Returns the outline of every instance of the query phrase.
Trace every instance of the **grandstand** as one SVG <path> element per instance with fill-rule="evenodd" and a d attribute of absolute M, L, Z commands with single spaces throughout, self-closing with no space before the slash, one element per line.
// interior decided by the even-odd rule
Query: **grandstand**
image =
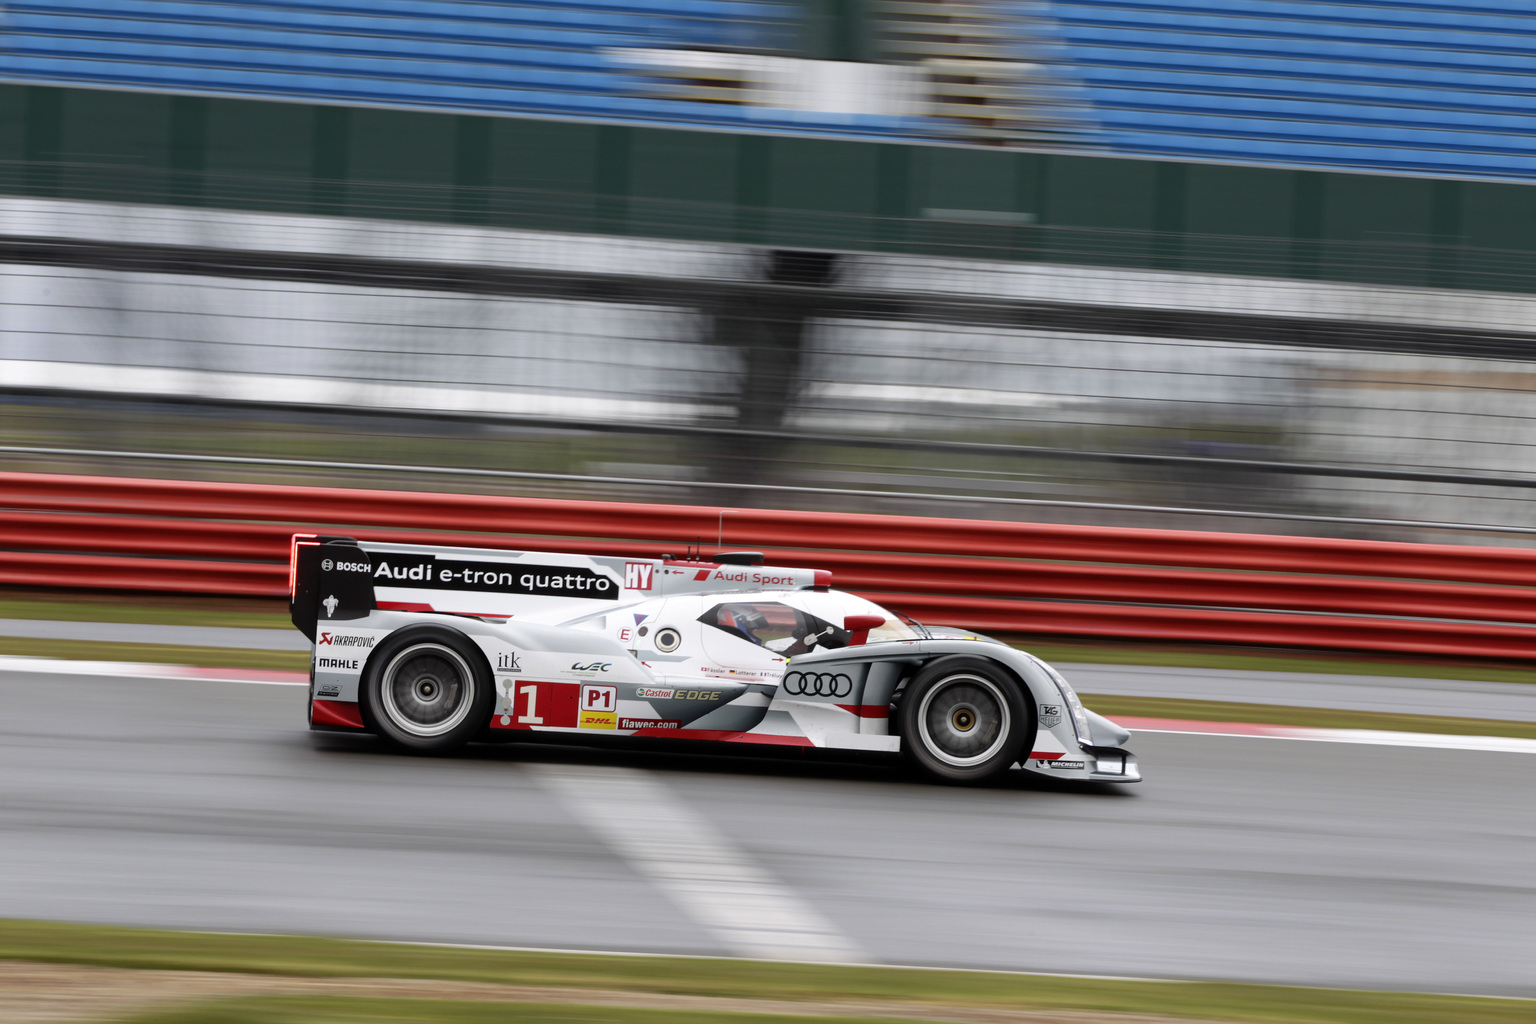
<path fill-rule="evenodd" d="M 796 35 L 786 7 L 758 0 L 561 0 L 549 3 L 503 3 L 484 0 L 263 0 L 257 2 L 170 0 L 26 0 L 5 5 L 0 38 L 0 79 L 224 96 L 264 97 L 398 107 L 769 130 L 835 128 L 837 134 L 900 137 L 914 133 L 904 118 L 796 111 L 689 99 L 660 91 L 619 55 L 638 50 L 698 50 L 771 54 L 787 50 Z"/>
<path fill-rule="evenodd" d="M 1348 4 L 1318 0 L 1053 0 L 894 0 L 866 5 L 862 41 L 819 54 L 810 43 L 819 6 L 749 0 L 547 0 L 541 3 L 466 0 L 25 0 L 5 5 L 0 26 L 0 81 L 482 113 L 844 137 L 1030 144 L 1199 160 L 1525 180 L 1536 177 L 1536 14 L 1525 0 L 1354 0 Z M 804 57 L 843 57 L 811 66 Z"/>
<path fill-rule="evenodd" d="M 1101 140 L 1116 152 L 1287 165 L 1338 166 L 1435 174 L 1529 179 L 1536 176 L 1536 8 L 1526 0 L 1351 0 L 1347 4 L 1317 0 L 1057 0 L 1046 5 L 1052 21 L 1041 29 L 1055 39 L 1053 55 L 1081 81 L 1101 126 Z"/>

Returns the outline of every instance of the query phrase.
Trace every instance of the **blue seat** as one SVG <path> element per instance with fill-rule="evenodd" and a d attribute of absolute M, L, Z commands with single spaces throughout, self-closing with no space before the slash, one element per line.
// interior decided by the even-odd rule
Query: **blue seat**
<path fill-rule="evenodd" d="M 1306 166 L 1345 166 L 1418 172 L 1536 178 L 1536 8 L 1524 0 L 1466 0 L 1456 3 L 1421 0 L 1249 0 L 1239 7 L 1216 0 L 1055 0 L 1039 51 L 1081 85 L 1110 149 L 1128 153 Z"/>
<path fill-rule="evenodd" d="M 1305 166 L 1337 166 L 1536 179 L 1536 40 L 1536 11 L 1529 0 L 1247 0 L 1238 8 L 1228 0 L 1055 0 L 1044 5 L 1050 18 L 998 22 L 1018 26 L 1008 48 L 1053 70 L 1055 86 L 1041 86 L 1044 96 L 1088 108 L 1075 137 L 1100 148 L 1126 153 Z M 0 13 L 0 79 L 495 112 L 892 138 L 932 138 L 936 126 L 916 118 L 838 116 L 684 101 L 610 56 L 615 48 L 760 48 L 793 32 L 794 10 L 787 0 L 523 0 L 19 0 Z"/>
<path fill-rule="evenodd" d="M 268 52 L 309 52 L 449 60 L 470 63 L 546 63 L 538 56 L 546 51 L 560 55 L 561 63 L 575 60 L 585 53 L 587 66 L 598 67 L 602 62 L 598 51 L 605 47 L 632 45 L 634 40 L 621 34 L 563 29 L 526 28 L 504 40 L 478 42 L 384 35 L 338 34 L 316 30 L 276 29 L 204 24 L 159 24 L 127 19 L 38 18 L 10 36 L 9 41 L 17 50 L 44 51 L 79 51 L 95 45 L 209 45 Z"/>
<path fill-rule="evenodd" d="M 25 0 L 7 5 L 0 26 L 0 79 L 241 96 L 268 96 L 329 101 L 631 120 L 641 123 L 712 124 L 830 134 L 916 136 L 918 125 L 909 119 L 806 114 L 683 101 L 654 95 L 664 87 L 642 79 L 607 52 L 625 47 L 729 47 L 769 44 L 785 25 L 786 7 L 740 0 L 555 0 L 539 3 L 492 3 L 479 0 L 265 0 L 261 2 L 174 0 Z"/>

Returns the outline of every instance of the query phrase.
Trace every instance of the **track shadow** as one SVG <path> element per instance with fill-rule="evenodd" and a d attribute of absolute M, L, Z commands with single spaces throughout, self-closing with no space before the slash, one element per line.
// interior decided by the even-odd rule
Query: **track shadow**
<path fill-rule="evenodd" d="M 541 740 L 494 743 L 475 743 L 446 754 L 420 754 L 402 750 L 373 736 L 313 732 L 312 749 L 324 753 L 396 760 L 439 758 L 470 763 L 567 764 L 748 777 L 837 780 L 933 790 L 957 788 L 927 777 L 898 757 L 861 754 L 823 749 L 762 747 L 744 753 L 739 746 L 626 740 L 623 747 L 596 744 Z M 1134 795 L 1135 786 L 1100 782 L 1073 782 L 1016 768 L 986 782 L 964 787 L 1007 791 L 1124 797 Z"/>

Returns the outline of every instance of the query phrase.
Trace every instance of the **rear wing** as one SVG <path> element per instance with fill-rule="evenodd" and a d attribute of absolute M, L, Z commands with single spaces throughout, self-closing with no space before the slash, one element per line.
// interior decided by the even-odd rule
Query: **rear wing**
<path fill-rule="evenodd" d="M 292 537 L 289 580 L 291 620 L 313 642 L 318 622 L 363 619 L 375 610 L 432 611 L 491 618 L 538 616 L 567 619 L 655 597 L 689 594 L 830 587 L 831 573 L 821 570 L 718 563 L 711 561 L 620 557 L 384 543 L 297 533 Z"/>

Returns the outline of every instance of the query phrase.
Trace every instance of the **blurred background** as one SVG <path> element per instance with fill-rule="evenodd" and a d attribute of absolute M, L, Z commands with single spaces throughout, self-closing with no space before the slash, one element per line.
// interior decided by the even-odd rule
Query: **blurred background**
<path fill-rule="evenodd" d="M 544 0 L 537 4 L 467 0 L 65 0 L 7 3 L 0 12 L 0 445 L 8 468 L 294 482 L 1501 544 L 1536 539 L 1536 14 L 1519 0 L 1249 0 L 965 0 Z"/>

